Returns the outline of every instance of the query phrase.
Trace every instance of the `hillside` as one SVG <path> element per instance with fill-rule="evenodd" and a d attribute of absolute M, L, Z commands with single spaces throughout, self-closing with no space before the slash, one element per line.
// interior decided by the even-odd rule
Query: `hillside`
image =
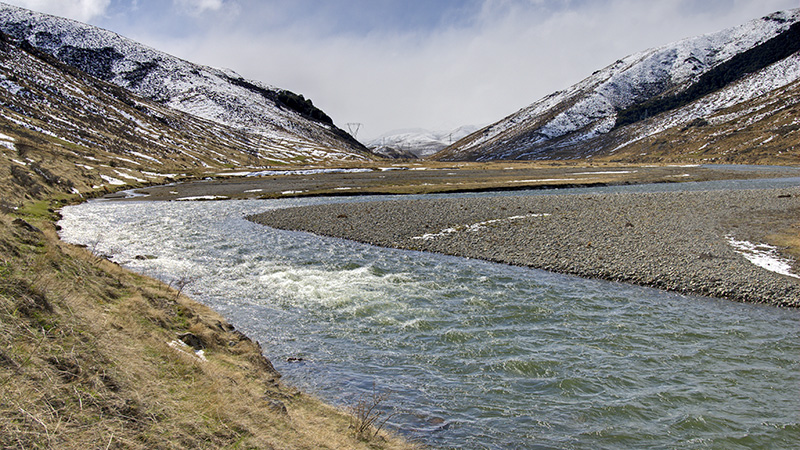
<path fill-rule="evenodd" d="M 260 169 L 266 166 L 367 160 L 373 158 L 371 154 L 343 150 L 320 143 L 313 143 L 305 137 L 275 139 L 183 112 L 139 96 L 118 86 L 91 76 L 25 43 L 21 43 L 0 32 L 0 153 L 3 194 L 0 205 L 6 208 L 17 206 L 21 201 L 56 194 L 92 195 L 131 186 L 168 182 L 186 176 L 214 175 L 225 169 Z"/>
<path fill-rule="evenodd" d="M 186 172 L 245 165 L 257 161 L 253 154 L 235 148 L 248 141 L 246 134 L 234 129 L 182 113 L 136 96 L 125 90 L 89 76 L 31 48 L 23 49 L 11 42 L 6 35 L 0 35 L 0 155 L 3 162 L 0 169 L 5 180 L 3 200 L 7 206 L 29 199 L 35 199 L 54 194 L 88 194 L 96 191 L 103 192 L 128 184 L 133 186 L 150 183 L 167 181 Z"/>
<path fill-rule="evenodd" d="M 414 446 L 367 427 L 359 431 L 367 416 L 349 415 L 281 383 L 270 361 L 263 357 L 261 345 L 248 338 L 218 314 L 180 294 L 190 281 L 177 278 L 167 285 L 126 270 L 88 250 L 60 242 L 54 222 L 61 200 L 30 203 L 12 213 L 0 212 L 0 449 L 82 449 L 93 448 L 160 449 L 216 448 L 283 449 L 342 449 L 410 448 Z"/>
<path fill-rule="evenodd" d="M 776 13 L 727 30 L 687 39 L 626 57 L 596 72 L 576 85 L 550 95 L 500 121 L 466 137 L 433 157 L 442 160 L 547 159 L 603 158 L 627 161 L 652 162 L 664 161 L 762 163 L 796 163 L 800 157 L 798 126 L 798 84 L 800 77 L 800 9 Z"/>
<path fill-rule="evenodd" d="M 0 29 L 21 47 L 28 50 L 37 49 L 97 79 L 125 89 L 149 103 L 143 106 L 152 110 L 157 105 L 180 111 L 203 121 L 195 120 L 193 124 L 213 122 L 216 129 L 209 133 L 210 139 L 224 142 L 223 154 L 238 150 L 274 163 L 313 162 L 336 160 L 364 160 L 373 157 L 366 148 L 334 125 L 332 119 L 303 96 L 256 81 L 245 79 L 231 70 L 220 70 L 192 63 L 145 46 L 109 31 L 74 21 L 38 13 L 0 3 Z M 132 100 L 123 111 L 127 114 L 142 100 Z M 141 134 L 157 137 L 160 133 L 144 127 Z M 170 126 L 177 131 L 184 127 L 173 121 Z M 56 89 L 57 83 L 51 80 L 51 89 Z M 132 126 L 139 125 L 134 117 Z"/>

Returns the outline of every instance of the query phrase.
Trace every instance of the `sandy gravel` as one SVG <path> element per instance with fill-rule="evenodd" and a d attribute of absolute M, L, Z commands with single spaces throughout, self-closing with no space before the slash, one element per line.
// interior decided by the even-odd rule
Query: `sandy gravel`
<path fill-rule="evenodd" d="M 754 265 L 732 247 L 730 239 L 760 243 L 769 242 L 775 232 L 796 233 L 800 226 L 800 188 L 785 189 L 658 193 L 592 194 L 417 200 L 323 205 L 273 211 L 251 217 L 256 222 L 277 228 L 306 231 L 390 247 L 429 251 L 544 269 L 587 277 L 627 282 L 681 292 L 783 306 L 800 307 L 800 279 L 775 273 Z M 793 263 L 794 273 L 798 273 L 798 264 Z"/>

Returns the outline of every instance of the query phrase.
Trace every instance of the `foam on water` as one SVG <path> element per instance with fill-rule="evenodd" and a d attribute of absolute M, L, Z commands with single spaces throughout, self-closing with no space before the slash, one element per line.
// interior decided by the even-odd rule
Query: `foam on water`
<path fill-rule="evenodd" d="M 185 291 L 224 314 L 238 328 L 259 341 L 287 381 L 341 405 L 376 387 L 391 394 L 392 406 L 401 411 L 391 425 L 435 448 L 594 448 L 751 447 L 792 448 L 800 439 L 800 396 L 800 316 L 798 312 L 696 297 L 685 297 L 654 290 L 451 257 L 386 249 L 299 233 L 272 230 L 246 221 L 244 216 L 268 209 L 324 200 L 305 200 L 145 203 L 90 203 L 64 209 L 61 225 L 64 240 L 85 244 L 132 269 L 170 281 L 185 277 L 193 282 Z M 303 357 L 303 364 L 287 364 L 288 357 Z"/>

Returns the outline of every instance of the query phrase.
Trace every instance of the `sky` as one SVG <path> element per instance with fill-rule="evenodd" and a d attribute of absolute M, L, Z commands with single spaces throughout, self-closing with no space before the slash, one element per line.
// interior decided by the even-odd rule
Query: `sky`
<path fill-rule="evenodd" d="M 347 123 L 361 123 L 358 139 L 364 142 L 394 130 L 416 128 L 445 132 L 463 125 L 484 126 L 499 120 L 553 92 L 567 88 L 626 55 L 689 37 L 717 31 L 781 10 L 800 7 L 800 0 L 3 0 L 4 2 L 97 25 L 184 59 L 209 66 L 232 69 L 244 77 L 302 94 L 329 115 L 339 127 L 347 129 Z"/>

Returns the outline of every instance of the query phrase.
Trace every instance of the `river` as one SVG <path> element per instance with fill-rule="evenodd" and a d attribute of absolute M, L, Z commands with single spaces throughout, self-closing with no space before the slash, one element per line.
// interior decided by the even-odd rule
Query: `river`
<path fill-rule="evenodd" d="M 376 200 L 367 197 L 193 202 L 91 202 L 63 209 L 62 239 L 89 247 L 130 269 L 165 280 L 191 280 L 186 292 L 224 315 L 232 324 L 259 342 L 286 382 L 342 406 L 374 392 L 386 394 L 391 427 L 433 448 L 495 449 L 576 448 L 796 448 L 800 440 L 800 311 L 673 294 L 651 289 L 440 255 L 380 248 L 342 240 L 267 228 L 244 220 L 245 216 L 266 210 L 321 202 Z M 726 184 L 686 185 L 680 189 L 725 188 Z M 781 181 L 751 181 L 752 188 L 769 187 Z M 675 185 L 631 189 L 676 189 Z"/>

